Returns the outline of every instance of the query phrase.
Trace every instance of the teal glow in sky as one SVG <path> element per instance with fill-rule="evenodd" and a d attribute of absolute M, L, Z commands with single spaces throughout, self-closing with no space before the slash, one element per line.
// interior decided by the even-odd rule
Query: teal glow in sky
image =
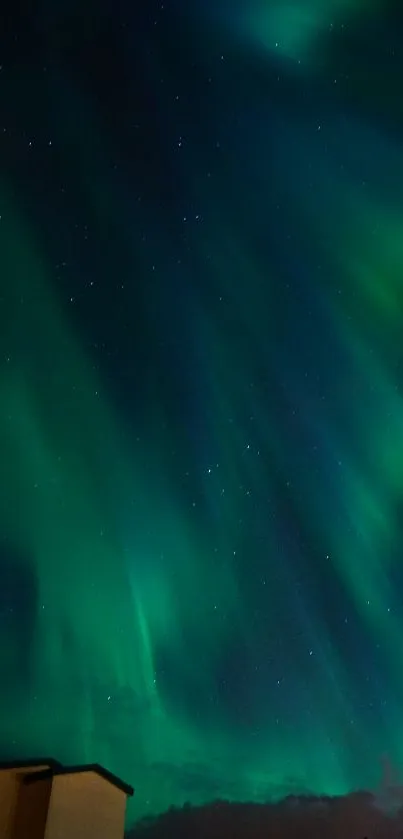
<path fill-rule="evenodd" d="M 222 0 L 214 5 L 214 12 L 209 4 L 200 4 L 200 10 L 204 12 L 211 21 L 212 16 L 217 24 L 231 30 L 233 36 L 249 45 L 249 49 L 255 49 L 258 54 L 262 51 L 303 66 L 311 70 L 319 68 L 324 56 L 323 52 L 327 41 L 341 29 L 346 30 L 359 19 L 362 26 L 371 25 L 380 9 L 379 0 L 282 0 L 251 0 L 247 3 L 243 0 Z"/>
<path fill-rule="evenodd" d="M 264 801 L 293 792 L 341 793 L 377 785 L 382 753 L 401 768 L 403 684 L 399 653 L 403 627 L 403 400 L 402 379 L 403 166 L 400 79 L 402 35 L 391 4 L 355 2 L 236 3 L 148 4 L 143 12 L 104 0 L 94 13 L 67 5 L 43 11 L 24 28 L 11 17 L 1 40 L 0 63 L 0 464 L 0 750 L 3 757 L 51 754 L 64 762 L 101 762 L 136 787 L 129 819 L 189 801 L 199 803 L 220 797 Z"/>

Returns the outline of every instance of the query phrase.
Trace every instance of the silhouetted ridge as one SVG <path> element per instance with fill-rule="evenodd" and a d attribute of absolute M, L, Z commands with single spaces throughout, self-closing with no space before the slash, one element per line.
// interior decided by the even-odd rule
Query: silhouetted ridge
<path fill-rule="evenodd" d="M 203 806 L 193 806 L 186 804 L 181 808 L 173 808 L 158 817 L 145 817 L 127 833 L 127 839 L 269 839 L 347 839 L 403 839 L 403 808 L 391 815 L 380 806 L 377 797 L 368 792 L 360 791 L 349 795 L 337 797 L 306 795 L 291 795 L 277 803 L 235 803 L 219 800 Z"/>

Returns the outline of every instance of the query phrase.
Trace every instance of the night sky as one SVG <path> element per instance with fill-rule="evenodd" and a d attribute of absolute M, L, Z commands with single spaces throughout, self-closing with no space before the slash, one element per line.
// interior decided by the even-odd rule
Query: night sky
<path fill-rule="evenodd" d="M 0 749 L 3 758 L 49 754 L 70 763 L 99 761 L 137 788 L 130 817 L 221 797 L 260 802 L 300 792 L 335 794 L 377 786 L 382 754 L 403 768 L 403 38 L 398 5 L 382 0 L 113 0 L 9 2 L 0 33 Z"/>

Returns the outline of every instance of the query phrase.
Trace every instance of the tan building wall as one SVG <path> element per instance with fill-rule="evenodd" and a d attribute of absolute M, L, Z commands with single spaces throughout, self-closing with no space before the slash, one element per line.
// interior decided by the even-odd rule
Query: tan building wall
<path fill-rule="evenodd" d="M 12 835 L 15 817 L 16 808 L 16 804 L 18 796 L 18 789 L 19 785 L 15 770 L 0 770 L 0 839 L 12 839 Z"/>
<path fill-rule="evenodd" d="M 31 784 L 20 784 L 13 830 L 12 839 L 44 839 L 45 825 L 46 825 L 52 782 L 52 778 L 46 778 Z"/>
<path fill-rule="evenodd" d="M 35 766 L 33 770 L 31 767 L 23 767 L 8 769 L 0 769 L 0 839 L 42 839 L 51 785 L 51 781 L 42 782 L 42 786 L 35 794 L 35 789 L 39 784 L 27 785 L 21 784 L 22 778 L 29 772 L 47 768 Z M 30 810 L 29 823 L 25 815 L 25 809 L 21 812 L 21 805 L 25 808 L 26 803 Z"/>
<path fill-rule="evenodd" d="M 111 784 L 93 771 L 55 775 L 52 784 L 45 835 L 45 839 L 123 839 L 126 803 L 126 796 L 124 792 Z"/>

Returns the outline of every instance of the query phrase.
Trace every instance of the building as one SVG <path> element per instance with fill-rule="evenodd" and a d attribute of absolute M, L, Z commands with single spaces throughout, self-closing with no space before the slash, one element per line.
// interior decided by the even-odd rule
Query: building
<path fill-rule="evenodd" d="M 97 764 L 69 767 L 64 767 L 53 759 L 46 758 L 9 763 L 0 763 L 0 839 L 123 839 L 127 797 L 133 795 L 133 788 L 105 769 Z"/>

